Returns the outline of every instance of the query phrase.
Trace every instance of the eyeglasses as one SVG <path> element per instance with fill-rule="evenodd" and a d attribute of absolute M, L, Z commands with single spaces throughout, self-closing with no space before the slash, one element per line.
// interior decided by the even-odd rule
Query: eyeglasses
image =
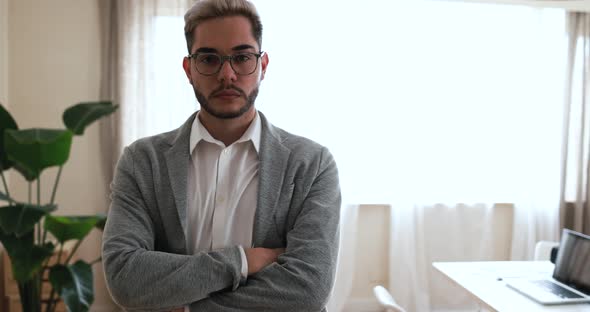
<path fill-rule="evenodd" d="M 188 55 L 187 58 L 195 60 L 195 66 L 198 72 L 203 75 L 209 76 L 217 74 L 221 69 L 224 62 L 229 60 L 231 67 L 237 75 L 250 75 L 256 70 L 259 58 L 266 52 L 261 51 L 260 53 L 241 53 L 223 56 L 216 53 L 201 53 L 199 52 Z"/>

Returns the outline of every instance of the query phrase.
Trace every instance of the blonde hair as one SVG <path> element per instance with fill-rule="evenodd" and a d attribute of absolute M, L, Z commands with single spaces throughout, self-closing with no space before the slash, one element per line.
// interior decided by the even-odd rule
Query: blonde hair
<path fill-rule="evenodd" d="M 184 31 L 189 55 L 194 41 L 193 33 L 195 28 L 204 21 L 215 18 L 230 16 L 244 16 L 250 21 L 252 28 L 252 34 L 261 49 L 262 35 L 262 24 L 256 8 L 250 1 L 244 0 L 198 0 L 186 13 L 184 17 L 185 23 Z"/>

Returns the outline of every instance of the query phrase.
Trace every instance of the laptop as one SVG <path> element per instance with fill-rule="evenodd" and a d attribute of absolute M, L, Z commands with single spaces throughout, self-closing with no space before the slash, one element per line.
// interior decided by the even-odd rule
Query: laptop
<path fill-rule="evenodd" d="M 552 278 L 540 279 L 517 279 L 509 281 L 506 285 L 509 287 L 541 304 L 548 305 L 575 303 L 583 303 L 590 302 L 590 236 L 569 230 L 564 229 L 562 233 L 562 237 L 557 254 Z"/>

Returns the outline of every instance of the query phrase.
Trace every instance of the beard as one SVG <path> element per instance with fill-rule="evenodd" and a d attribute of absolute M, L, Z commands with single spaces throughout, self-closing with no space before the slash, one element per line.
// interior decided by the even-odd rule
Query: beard
<path fill-rule="evenodd" d="M 258 94 L 259 90 L 259 86 L 256 86 L 248 96 L 243 90 L 232 85 L 226 88 L 222 86 L 219 88 L 213 91 L 209 97 L 206 96 L 198 90 L 196 86 L 193 86 L 194 92 L 197 99 L 200 104 L 201 108 L 208 113 L 213 116 L 220 119 L 230 119 L 237 118 L 241 116 L 248 111 L 253 106 Z M 245 103 L 236 111 L 224 112 L 217 110 L 210 104 L 209 100 L 213 94 L 227 89 L 231 89 L 236 91 L 240 93 L 241 97 L 245 99 Z"/>

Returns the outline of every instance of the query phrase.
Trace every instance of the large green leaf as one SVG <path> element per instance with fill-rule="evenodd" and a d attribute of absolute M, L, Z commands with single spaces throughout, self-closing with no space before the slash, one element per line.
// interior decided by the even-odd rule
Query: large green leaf
<path fill-rule="evenodd" d="M 50 205 L 40 206 L 18 203 L 11 206 L 0 207 L 0 228 L 5 234 L 12 235 L 19 237 L 33 230 L 36 223 L 40 221 L 42 217 L 55 210 L 57 205 Z"/>
<path fill-rule="evenodd" d="M 4 134 L 6 152 L 9 160 L 14 162 L 14 167 L 29 181 L 36 179 L 44 169 L 53 166 L 61 166 L 68 160 L 73 136 L 72 132 L 68 130 L 42 129 L 28 129 L 26 130 L 6 130 Z"/>
<path fill-rule="evenodd" d="M 8 160 L 4 146 L 4 131 L 7 129 L 19 129 L 15 121 L 7 110 L 0 103 L 0 171 L 6 170 L 12 168 L 12 162 Z"/>
<path fill-rule="evenodd" d="M 40 246 L 34 245 L 34 231 L 31 231 L 20 237 L 18 237 L 14 234 L 7 234 L 0 230 L 0 240 L 2 243 L 11 260 L 13 276 L 17 282 L 21 283 L 29 280 L 41 270 L 43 262 L 53 254 L 54 249 L 54 245 L 50 243 Z"/>
<path fill-rule="evenodd" d="M 119 107 L 114 105 L 109 101 L 105 101 L 103 102 L 96 102 L 80 103 L 65 110 L 63 114 L 63 121 L 67 128 L 77 135 L 82 135 L 86 127 L 95 121 L 114 112 Z"/>
<path fill-rule="evenodd" d="M 106 217 L 104 215 L 88 216 L 54 216 L 48 215 L 45 220 L 45 227 L 61 244 L 69 240 L 81 240 L 98 224 L 102 223 Z"/>
<path fill-rule="evenodd" d="M 17 163 L 13 163 L 13 168 L 18 172 L 28 181 L 34 181 L 39 175 L 38 173 L 25 167 L 21 164 Z"/>
<path fill-rule="evenodd" d="M 61 265 L 57 265 L 51 268 L 49 276 L 49 279 L 52 285 L 60 295 L 70 312 L 84 312 L 88 311 L 94 299 L 93 292 L 93 278 L 91 266 L 87 263 L 81 260 L 80 260 L 72 265 L 67 266 Z"/>

